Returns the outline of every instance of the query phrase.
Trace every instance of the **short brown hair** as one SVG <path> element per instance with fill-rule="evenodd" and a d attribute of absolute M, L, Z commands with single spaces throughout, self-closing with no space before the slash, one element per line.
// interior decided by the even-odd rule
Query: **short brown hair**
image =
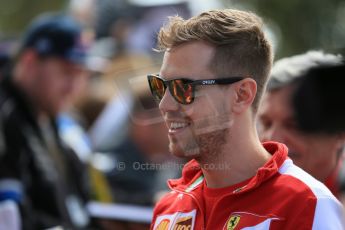
<path fill-rule="evenodd" d="M 194 41 L 203 41 L 215 46 L 215 54 L 209 68 L 219 76 L 240 75 L 250 76 L 257 82 L 257 94 L 252 106 L 254 112 L 256 112 L 261 98 L 264 91 L 272 64 L 273 55 L 270 43 L 265 36 L 262 29 L 263 24 L 260 18 L 253 13 L 230 9 L 212 10 L 186 20 L 178 16 L 170 17 L 169 22 L 166 26 L 162 27 L 158 35 L 158 41 L 157 50 L 164 51 L 184 43 Z"/>

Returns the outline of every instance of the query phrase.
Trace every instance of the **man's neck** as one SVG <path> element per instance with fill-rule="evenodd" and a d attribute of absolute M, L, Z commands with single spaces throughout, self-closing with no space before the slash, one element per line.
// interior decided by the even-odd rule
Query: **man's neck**
<path fill-rule="evenodd" d="M 249 135 L 245 138 L 238 137 L 224 145 L 224 147 L 219 155 L 219 158 L 213 160 L 206 163 L 199 162 L 201 166 L 208 187 L 213 188 L 218 188 L 227 187 L 239 183 L 256 175 L 258 169 L 264 165 L 269 160 L 271 156 L 264 148 L 255 134 Z"/>

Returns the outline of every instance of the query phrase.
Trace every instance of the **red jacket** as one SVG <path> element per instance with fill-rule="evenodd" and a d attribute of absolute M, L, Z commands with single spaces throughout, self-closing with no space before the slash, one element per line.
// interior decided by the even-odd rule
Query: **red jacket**
<path fill-rule="evenodd" d="M 193 160 L 186 164 L 181 179 L 171 180 L 168 183 L 172 191 L 162 198 L 155 208 L 151 229 L 158 230 L 189 230 L 193 229 L 200 230 L 205 229 L 213 230 L 254 229 L 258 230 L 273 229 L 323 229 L 345 229 L 342 206 L 324 185 L 296 166 L 287 156 L 287 149 L 285 145 L 273 142 L 265 142 L 264 146 L 273 156 L 263 167 L 259 168 L 255 176 L 241 183 L 225 188 L 216 189 L 206 188 L 202 172 L 197 162 Z"/>

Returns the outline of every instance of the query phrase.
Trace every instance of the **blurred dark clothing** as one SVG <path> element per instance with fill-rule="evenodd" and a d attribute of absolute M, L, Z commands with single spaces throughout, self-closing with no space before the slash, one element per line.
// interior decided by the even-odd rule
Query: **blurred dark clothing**
<path fill-rule="evenodd" d="M 6 74 L 7 70 L 8 71 L 11 61 L 10 55 L 8 50 L 3 50 L 3 44 L 0 44 L 0 80 L 3 79 Z"/>
<path fill-rule="evenodd" d="M 88 188 L 84 166 L 73 152 L 64 145 L 58 135 L 54 119 L 48 121 L 44 132 L 38 122 L 37 115 L 31 103 L 23 93 L 12 83 L 10 79 L 6 78 L 1 81 L 0 86 L 0 188 L 2 192 L 0 196 L 2 200 L 10 199 L 18 201 L 22 216 L 22 223 L 23 229 L 43 229 L 55 226 L 62 226 L 68 229 L 80 229 L 88 223 L 88 218 L 83 209 L 88 196 Z M 13 191 L 11 186 L 6 188 L 6 185 L 17 184 Z"/>

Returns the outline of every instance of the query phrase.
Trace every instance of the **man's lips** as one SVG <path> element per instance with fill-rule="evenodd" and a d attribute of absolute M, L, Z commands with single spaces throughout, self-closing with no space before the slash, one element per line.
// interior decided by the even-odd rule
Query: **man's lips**
<path fill-rule="evenodd" d="M 191 124 L 188 120 L 176 119 L 169 119 L 165 121 L 168 128 L 168 130 L 169 134 L 176 133 L 177 133 L 183 130 L 191 125 Z"/>
<path fill-rule="evenodd" d="M 169 123 L 168 122 L 169 133 L 175 133 L 179 132 L 183 130 L 187 127 L 191 125 L 190 124 L 189 122 L 174 121 Z"/>

